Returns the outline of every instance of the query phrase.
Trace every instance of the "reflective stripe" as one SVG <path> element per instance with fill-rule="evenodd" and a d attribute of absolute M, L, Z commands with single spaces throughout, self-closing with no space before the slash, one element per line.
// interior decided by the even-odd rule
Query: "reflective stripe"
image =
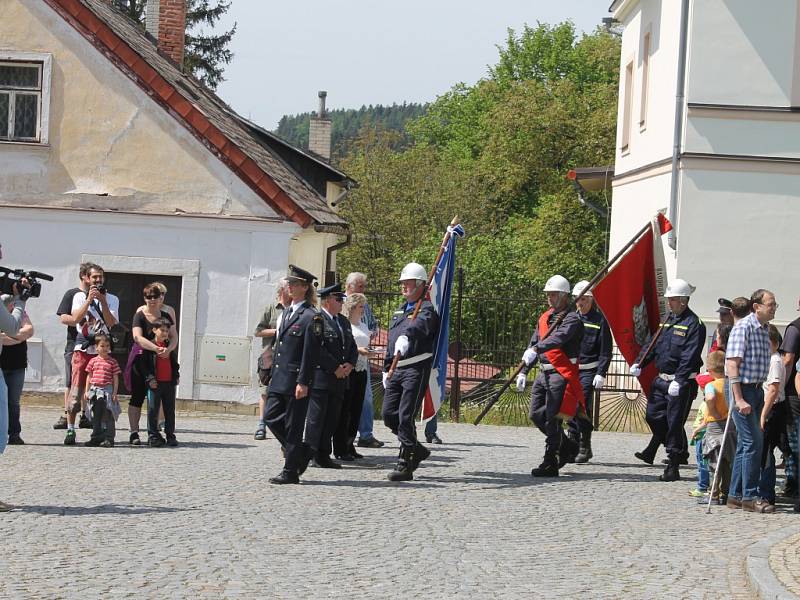
<path fill-rule="evenodd" d="M 595 329 L 601 329 L 601 326 L 593 323 L 584 322 L 584 327 L 587 327 Z"/>
<path fill-rule="evenodd" d="M 587 370 L 596 369 L 599 365 L 599 361 L 594 361 L 594 362 L 582 364 L 579 365 L 579 369 L 582 370 Z"/>
<path fill-rule="evenodd" d="M 688 330 L 688 326 L 673 324 L 663 324 L 663 323 L 659 325 L 660 328 L 664 327 L 669 328 L 674 328 L 679 329 Z"/>
<path fill-rule="evenodd" d="M 396 367 L 402 367 L 411 365 L 425 360 L 432 357 L 434 353 L 429 352 L 418 355 L 405 359 L 399 360 Z"/>
<path fill-rule="evenodd" d="M 555 370 L 555 368 L 552 364 L 548 363 L 544 363 L 540 364 L 540 370 L 549 372 Z M 569 361 L 574 364 L 577 364 L 577 358 L 573 358 Z"/>

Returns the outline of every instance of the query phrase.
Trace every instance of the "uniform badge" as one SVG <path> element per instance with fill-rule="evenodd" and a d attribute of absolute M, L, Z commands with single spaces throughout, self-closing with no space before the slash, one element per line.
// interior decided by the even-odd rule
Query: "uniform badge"
<path fill-rule="evenodd" d="M 324 324 L 321 315 L 318 314 L 314 316 L 312 327 L 312 331 L 315 336 L 320 337 L 323 335 Z"/>

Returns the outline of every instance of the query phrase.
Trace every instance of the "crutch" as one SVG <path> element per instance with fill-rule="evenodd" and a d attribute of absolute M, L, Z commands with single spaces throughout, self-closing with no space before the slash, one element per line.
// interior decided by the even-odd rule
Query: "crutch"
<path fill-rule="evenodd" d="M 726 442 L 731 422 L 734 402 L 733 401 L 733 395 L 731 392 L 731 400 L 728 406 L 729 410 L 723 434 L 722 442 L 719 451 L 719 455 L 717 463 L 717 467 L 715 470 L 711 488 L 709 491 L 709 499 L 707 509 L 707 514 L 711 514 L 711 505 L 713 496 L 712 492 L 716 487 L 717 480 L 719 476 L 721 459 L 722 459 L 725 449 Z"/>

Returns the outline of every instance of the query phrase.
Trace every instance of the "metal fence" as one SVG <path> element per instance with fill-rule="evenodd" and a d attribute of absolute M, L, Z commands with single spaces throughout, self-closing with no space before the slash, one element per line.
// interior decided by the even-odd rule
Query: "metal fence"
<path fill-rule="evenodd" d="M 467 286 L 463 270 L 458 268 L 451 303 L 450 339 L 447 370 L 447 397 L 439 416 L 458 422 L 471 422 L 505 382 L 516 367 L 531 337 L 537 316 L 546 308 L 543 291 L 533 289 L 527 295 Z M 647 431 L 644 415 L 646 402 L 636 379 L 628 374 L 627 364 L 615 349 L 604 389 L 596 395 L 594 416 L 595 425 L 598 429 L 621 431 Z M 513 385 L 505 391 L 483 421 L 487 423 L 518 425 L 527 425 L 530 394 L 530 383 L 525 392 L 518 392 Z M 381 328 L 377 341 L 372 344 L 380 349 L 386 344 L 386 329 L 394 311 L 404 302 L 398 285 L 394 283 L 365 292 Z M 382 359 L 372 359 L 373 393 L 378 411 L 382 402 L 383 390 L 378 372 L 382 370 Z"/>

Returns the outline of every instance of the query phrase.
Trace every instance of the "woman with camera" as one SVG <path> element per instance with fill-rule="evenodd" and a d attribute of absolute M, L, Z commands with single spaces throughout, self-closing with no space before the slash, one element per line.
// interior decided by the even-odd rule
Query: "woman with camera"
<path fill-rule="evenodd" d="M 174 321 L 174 312 L 170 313 L 164 308 L 164 295 L 159 282 L 153 282 L 144 287 L 145 306 L 136 311 L 132 324 L 132 330 L 134 341 L 125 371 L 126 384 L 131 393 L 128 411 L 130 430 L 129 445 L 140 445 L 139 424 L 143 404 L 147 394 L 148 385 L 146 379 L 148 371 L 145 364 L 144 350 L 148 350 L 159 356 L 168 357 L 170 353 L 176 350 L 178 343 L 178 336 Z M 157 346 L 154 341 L 153 324 L 160 319 L 165 319 L 170 325 L 169 342 L 167 347 Z"/>
<path fill-rule="evenodd" d="M 19 284 L 13 284 L 14 294 L 10 304 L 12 311 L 0 310 L 0 332 L 10 336 L 17 335 L 22 324 L 25 307 L 25 301 L 19 297 L 20 285 L 29 288 L 28 280 L 22 279 Z M 8 437 L 8 391 L 2 371 L 0 369 L 0 454 L 4 453 Z M 13 506 L 0 501 L 0 512 L 5 512 L 13 509 Z M 0 259 L 2 259 L 2 246 L 0 246 Z M 0 346 L 0 352 L 2 352 L 2 346 Z"/>

